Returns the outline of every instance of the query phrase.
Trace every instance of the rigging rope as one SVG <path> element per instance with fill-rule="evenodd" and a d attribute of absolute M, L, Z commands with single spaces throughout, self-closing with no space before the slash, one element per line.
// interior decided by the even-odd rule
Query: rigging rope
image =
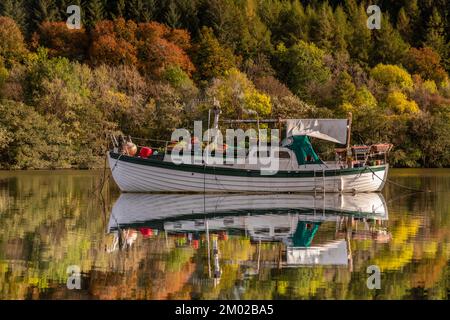
<path fill-rule="evenodd" d="M 428 190 L 422 189 L 412 188 L 395 182 L 389 179 L 385 179 L 381 178 L 369 167 L 367 167 L 373 174 L 374 175 L 379 179 L 385 183 L 390 183 L 397 186 L 405 189 L 414 191 L 419 192 L 432 192 L 431 190 L 427 189 Z"/>
<path fill-rule="evenodd" d="M 97 190 L 100 194 L 103 190 L 104 186 L 109 179 L 111 178 L 112 174 L 112 173 L 117 166 L 119 161 L 123 154 L 121 153 L 118 157 L 113 167 L 112 167 L 110 172 L 109 172 L 107 177 L 103 179 L 102 180 L 99 185 L 94 191 L 97 192 Z M 106 161 L 104 165 L 104 171 L 106 168 Z M 106 158 L 108 154 L 107 152 L 106 156 Z"/>

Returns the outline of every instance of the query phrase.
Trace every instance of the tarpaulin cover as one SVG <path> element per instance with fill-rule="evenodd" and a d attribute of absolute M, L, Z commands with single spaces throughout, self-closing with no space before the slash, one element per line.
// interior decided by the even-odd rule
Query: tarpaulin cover
<path fill-rule="evenodd" d="M 300 135 L 304 135 L 341 144 L 346 144 L 347 136 L 347 130 L 348 120 L 346 119 L 286 119 L 287 129 L 287 137 Z"/>
<path fill-rule="evenodd" d="M 299 165 L 310 164 L 321 164 L 322 162 L 314 150 L 308 137 L 306 136 L 292 136 L 293 142 L 288 148 L 294 151 Z"/>

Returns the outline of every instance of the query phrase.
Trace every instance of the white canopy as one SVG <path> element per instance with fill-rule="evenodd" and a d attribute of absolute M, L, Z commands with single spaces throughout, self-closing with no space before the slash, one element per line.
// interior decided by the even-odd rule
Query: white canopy
<path fill-rule="evenodd" d="M 287 129 L 287 137 L 291 136 L 300 135 L 304 135 L 341 144 L 346 144 L 347 140 L 347 131 L 348 119 L 286 119 Z"/>

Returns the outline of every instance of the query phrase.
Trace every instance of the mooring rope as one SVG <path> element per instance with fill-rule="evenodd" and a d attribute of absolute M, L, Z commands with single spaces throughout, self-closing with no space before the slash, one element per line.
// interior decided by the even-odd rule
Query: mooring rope
<path fill-rule="evenodd" d="M 422 189 L 412 188 L 395 182 L 389 179 L 384 179 L 380 177 L 369 167 L 367 167 L 376 177 L 385 183 L 390 183 L 397 186 L 405 189 L 414 191 L 419 192 L 432 192 L 431 190 L 427 189 L 428 190 Z"/>
<path fill-rule="evenodd" d="M 95 191 L 97 192 L 97 191 L 101 193 L 103 190 L 104 186 L 109 179 L 111 178 L 112 174 L 112 173 L 117 166 L 119 162 L 119 161 L 123 154 L 121 153 L 118 157 L 114 165 L 111 169 L 111 170 L 108 174 L 106 178 L 103 178 L 99 185 L 96 189 Z M 106 161 L 104 165 L 104 171 L 106 168 Z M 106 154 L 106 158 L 107 156 L 109 154 Z"/>

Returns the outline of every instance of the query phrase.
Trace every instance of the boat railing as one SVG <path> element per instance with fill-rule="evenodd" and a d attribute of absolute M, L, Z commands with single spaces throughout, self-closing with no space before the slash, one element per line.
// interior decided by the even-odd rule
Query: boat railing
<path fill-rule="evenodd" d="M 363 145 L 351 146 L 351 167 L 369 166 L 386 164 L 388 161 L 388 155 L 394 145 L 387 143 L 380 143 L 382 144 Z M 336 148 L 335 151 L 336 157 L 335 161 L 342 166 L 344 163 L 350 166 L 346 160 L 348 156 L 346 148 Z"/>
<path fill-rule="evenodd" d="M 165 152 L 170 141 L 157 139 L 128 136 L 124 137 L 120 135 L 118 139 L 115 135 L 111 135 L 111 139 L 113 148 L 119 150 L 123 145 L 123 143 L 129 142 L 133 142 L 136 146 L 138 148 L 148 147 L 154 150 L 157 150 L 161 152 Z M 134 143 L 135 140 L 138 143 Z"/>

